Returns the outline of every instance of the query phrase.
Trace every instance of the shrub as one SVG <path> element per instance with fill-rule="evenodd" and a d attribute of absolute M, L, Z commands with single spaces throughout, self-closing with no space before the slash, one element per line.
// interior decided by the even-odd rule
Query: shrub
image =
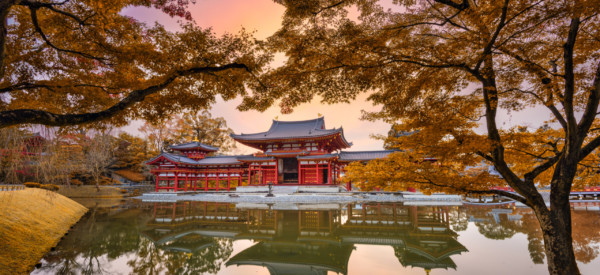
<path fill-rule="evenodd" d="M 40 188 L 45 189 L 51 191 L 57 191 L 59 190 L 59 186 L 52 184 L 44 184 L 40 186 L 42 187 Z"/>
<path fill-rule="evenodd" d="M 83 182 L 77 179 L 72 179 L 71 182 L 72 185 L 79 186 L 83 185 Z"/>
<path fill-rule="evenodd" d="M 24 185 L 29 188 L 40 188 L 41 186 L 41 184 L 36 182 L 25 182 Z"/>

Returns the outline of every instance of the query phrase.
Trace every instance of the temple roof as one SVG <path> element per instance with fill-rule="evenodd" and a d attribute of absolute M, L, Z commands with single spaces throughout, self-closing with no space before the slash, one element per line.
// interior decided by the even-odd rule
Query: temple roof
<path fill-rule="evenodd" d="M 150 164 L 162 157 L 166 158 L 172 162 L 177 163 L 190 164 L 195 165 L 199 163 L 197 161 L 181 155 L 172 154 L 172 153 L 163 152 L 145 163 Z"/>
<path fill-rule="evenodd" d="M 297 121 L 285 121 L 273 120 L 271 127 L 268 131 L 264 132 L 249 134 L 242 134 L 238 135 L 234 134 L 229 135 L 234 139 L 242 141 L 255 141 L 276 140 L 295 139 L 300 138 L 304 139 L 309 138 L 314 138 L 328 136 L 340 133 L 343 140 L 347 145 L 347 147 L 351 146 L 351 143 L 347 142 L 343 136 L 343 128 L 325 129 L 324 117 L 320 117 L 316 119 Z"/>
<path fill-rule="evenodd" d="M 241 164 L 241 162 L 236 158 L 240 156 L 209 156 L 197 161 L 198 165 L 216 165 L 235 164 Z"/>
<path fill-rule="evenodd" d="M 384 158 L 391 153 L 397 151 L 391 150 L 381 150 L 379 151 L 342 151 L 339 153 L 326 154 L 320 155 L 316 155 L 298 156 L 297 159 L 302 160 L 319 160 L 335 158 L 342 162 L 361 161 L 366 161 L 376 159 Z"/>
<path fill-rule="evenodd" d="M 257 157 L 252 155 L 248 155 L 246 156 L 237 156 L 237 159 L 240 161 L 246 162 L 259 161 L 273 161 L 276 159 L 273 157 Z"/>
<path fill-rule="evenodd" d="M 209 156 L 197 161 L 182 155 L 173 154 L 173 153 L 163 152 L 157 156 L 146 162 L 147 164 L 151 164 L 155 161 L 162 157 L 163 157 L 175 163 L 179 163 L 193 165 L 226 165 L 241 164 L 241 162 L 236 158 L 241 157 L 249 157 L 252 155 L 224 156 Z"/>
<path fill-rule="evenodd" d="M 205 151 L 218 151 L 218 149 L 220 148 L 211 146 L 195 141 L 194 141 L 186 143 L 180 144 L 170 146 L 171 149 L 176 150 L 182 150 L 199 148 Z"/>
<path fill-rule="evenodd" d="M 339 157 L 339 154 L 335 153 L 333 154 L 328 154 L 316 155 L 298 156 L 297 159 L 300 160 L 319 160 L 335 158 Z"/>
<path fill-rule="evenodd" d="M 390 153 L 397 152 L 394 150 L 381 150 L 377 151 L 341 151 L 339 154 L 339 161 L 348 161 L 346 162 L 355 161 L 366 161 L 370 160 L 383 158 L 387 157 Z"/>

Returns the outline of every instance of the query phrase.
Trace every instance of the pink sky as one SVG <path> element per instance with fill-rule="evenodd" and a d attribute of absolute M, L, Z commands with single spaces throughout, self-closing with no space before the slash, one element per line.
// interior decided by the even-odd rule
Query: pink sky
<path fill-rule="evenodd" d="M 346 139 L 354 143 L 352 150 L 381 150 L 383 145 L 382 141 L 371 138 L 372 134 L 386 134 L 391 125 L 381 122 L 360 121 L 361 110 L 374 111 L 380 108 L 365 100 L 368 95 L 364 94 L 349 104 L 324 105 L 317 100 L 297 107 L 292 114 L 285 115 L 281 114 L 276 104 L 264 112 L 251 111 L 243 112 L 237 111 L 236 106 L 241 102 L 240 98 L 225 102 L 219 98 L 212 108 L 213 117 L 224 117 L 232 130 L 236 133 L 250 133 L 266 131 L 273 120 L 277 115 L 279 120 L 302 120 L 316 118 L 319 113 L 325 116 L 325 121 L 328 128 L 343 126 Z M 217 34 L 238 32 L 242 27 L 251 31 L 256 31 L 255 36 L 261 40 L 269 36 L 280 28 L 284 8 L 270 0 L 197 0 L 195 5 L 190 7 L 193 19 L 200 27 L 212 27 Z M 499 113 L 499 126 L 509 127 L 527 120 L 525 125 L 536 127 L 542 123 L 544 118 L 549 117 L 543 108 L 532 108 L 511 115 L 504 113 Z M 178 26 L 177 20 L 155 9 L 143 8 L 129 8 L 124 13 L 150 24 L 157 22 L 172 30 L 176 30 Z M 125 131 L 136 134 L 141 122 L 135 120 L 130 126 L 122 128 Z M 238 144 L 238 153 L 250 153 L 257 150 Z"/>

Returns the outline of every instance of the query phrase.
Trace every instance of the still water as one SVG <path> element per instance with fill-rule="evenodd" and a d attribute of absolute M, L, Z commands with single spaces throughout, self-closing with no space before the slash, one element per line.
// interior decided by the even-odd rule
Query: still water
<path fill-rule="evenodd" d="M 112 204 L 102 201 L 85 202 L 90 211 L 42 261 L 42 267 L 34 270 L 33 274 L 316 274 L 541 274 L 547 274 L 542 239 L 535 217 L 529 209 L 516 207 L 512 204 L 493 206 L 415 206 L 399 204 L 370 203 L 347 205 L 291 205 L 281 206 L 232 204 L 207 202 L 143 203 L 132 199 Z M 574 245 L 582 274 L 599 274 L 600 220 L 599 204 L 573 204 Z"/>

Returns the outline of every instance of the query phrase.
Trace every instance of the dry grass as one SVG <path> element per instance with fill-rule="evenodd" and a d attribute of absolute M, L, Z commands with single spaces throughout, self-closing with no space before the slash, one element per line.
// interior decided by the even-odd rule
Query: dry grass
<path fill-rule="evenodd" d="M 119 188 L 108 186 L 100 186 L 100 191 L 97 190 L 95 186 L 90 185 L 78 186 L 71 186 L 69 189 L 66 185 L 62 185 L 57 192 L 62 195 L 71 198 L 122 198 L 123 196 Z"/>
<path fill-rule="evenodd" d="M 85 207 L 70 199 L 56 193 L 46 190 L 34 188 L 28 188 L 23 190 L 8 192 L 0 192 L 0 273 L 11 274 L 20 274 L 27 273 L 50 249 L 56 245 L 72 225 L 76 223 L 87 210 Z"/>
<path fill-rule="evenodd" d="M 122 177 L 135 182 L 140 182 L 145 180 L 145 177 L 140 173 L 132 171 L 128 169 L 121 169 L 123 170 L 118 170 L 114 172 L 116 174 Z"/>

